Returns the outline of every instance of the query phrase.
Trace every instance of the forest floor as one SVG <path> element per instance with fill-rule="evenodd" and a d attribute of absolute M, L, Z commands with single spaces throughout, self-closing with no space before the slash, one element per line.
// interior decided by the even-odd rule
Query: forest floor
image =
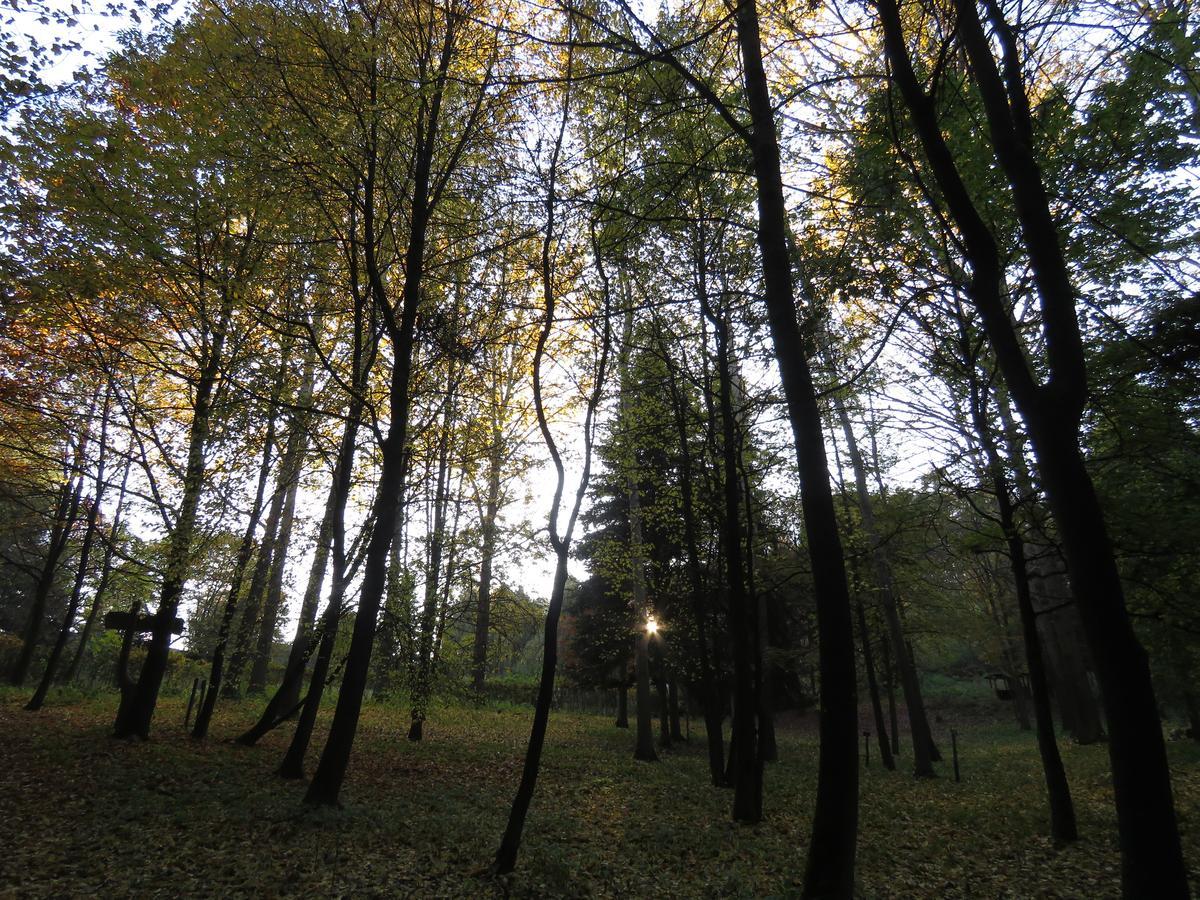
<path fill-rule="evenodd" d="M 59 697 L 37 715 L 21 710 L 27 692 L 0 689 L 0 896 L 141 896 L 712 897 L 795 896 L 800 889 L 813 797 L 817 742 L 805 725 L 780 730 L 780 760 L 766 770 L 766 820 L 753 828 L 729 823 L 730 793 L 710 787 L 700 724 L 692 722 L 692 740 L 649 765 L 632 760 L 632 734 L 597 716 L 555 712 L 517 872 L 503 879 L 484 878 L 516 787 L 531 716 L 530 709 L 434 708 L 420 745 L 406 741 L 406 717 L 396 706 L 366 706 L 340 810 L 306 808 L 301 783 L 281 781 L 273 773 L 292 730 L 285 726 L 249 749 L 225 741 L 254 718 L 258 703 L 220 704 L 209 742 L 194 744 L 182 728 L 185 700 L 163 697 L 149 743 L 123 742 L 109 738 L 115 695 Z M 858 882 L 863 897 L 1117 897 L 1119 864 L 1105 747 L 1062 744 L 1083 839 L 1057 850 L 1048 837 L 1048 819 L 1034 738 L 1010 725 L 963 724 L 959 737 L 962 783 L 943 764 L 938 779 L 917 781 L 909 775 L 907 753 L 894 774 L 881 769 L 874 745 L 870 769 L 863 770 Z M 1200 889 L 1200 744 L 1175 740 L 1168 745 L 1193 890 Z"/>

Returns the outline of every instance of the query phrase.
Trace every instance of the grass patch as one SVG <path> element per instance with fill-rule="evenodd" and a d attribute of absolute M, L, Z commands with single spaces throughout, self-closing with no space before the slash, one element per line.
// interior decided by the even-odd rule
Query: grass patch
<path fill-rule="evenodd" d="M 546 752 L 517 873 L 502 880 L 485 878 L 519 775 L 531 710 L 437 707 L 426 724 L 424 743 L 410 744 L 403 710 L 385 705 L 366 706 L 340 811 L 303 807 L 303 787 L 272 774 L 291 735 L 287 725 L 250 750 L 226 741 L 256 717 L 257 703 L 221 703 L 209 742 L 194 744 L 181 727 L 186 698 L 164 697 L 148 744 L 120 742 L 108 737 L 116 699 L 113 695 L 58 697 L 39 715 L 21 710 L 27 693 L 3 689 L 0 696 L 0 891 L 20 896 L 359 895 L 443 897 L 536 896 L 783 897 L 798 894 L 805 856 L 817 753 L 811 720 L 780 729 L 780 761 L 767 769 L 765 822 L 750 828 L 729 823 L 730 793 L 709 787 L 700 723 L 693 723 L 693 742 L 648 765 L 632 760 L 632 736 L 599 716 L 553 714 Z M 858 883 L 864 897 L 1117 897 L 1118 854 L 1105 747 L 1062 745 L 1084 839 L 1065 850 L 1052 846 L 1033 736 L 1008 726 L 971 724 L 959 731 L 964 782 L 954 783 L 945 764 L 940 778 L 924 782 L 877 767 L 863 771 Z M 1194 889 L 1199 886 L 1200 747 L 1175 741 L 1168 746 Z"/>

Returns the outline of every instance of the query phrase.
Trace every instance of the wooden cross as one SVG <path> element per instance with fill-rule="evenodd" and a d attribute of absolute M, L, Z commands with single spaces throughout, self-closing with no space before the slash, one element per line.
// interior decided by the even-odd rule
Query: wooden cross
<path fill-rule="evenodd" d="M 138 615 L 134 610 L 129 611 L 110 611 L 104 616 L 103 623 L 104 627 L 111 630 L 117 630 L 130 635 L 154 632 L 161 620 L 157 614 L 146 614 Z M 184 623 L 182 618 L 176 617 L 169 620 L 170 634 L 178 635 L 184 631 Z"/>
<path fill-rule="evenodd" d="M 134 635 L 141 633 L 153 633 L 163 620 L 158 615 L 138 614 L 141 606 L 140 601 L 135 601 L 129 611 L 110 611 L 104 616 L 103 623 L 105 628 L 122 631 L 123 639 L 117 665 L 116 678 L 118 687 L 122 690 L 123 694 L 134 686 L 128 676 L 127 667 Z M 167 621 L 170 634 L 181 634 L 184 628 L 183 620 L 178 617 Z"/>

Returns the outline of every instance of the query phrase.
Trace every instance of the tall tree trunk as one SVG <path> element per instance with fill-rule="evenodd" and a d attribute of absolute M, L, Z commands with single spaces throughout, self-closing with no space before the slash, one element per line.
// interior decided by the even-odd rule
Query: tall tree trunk
<path fill-rule="evenodd" d="M 864 609 L 861 600 L 856 598 L 856 610 L 864 663 L 881 759 L 884 767 L 890 771 L 895 771 L 895 761 L 892 753 L 877 682 L 870 637 Z"/>
<path fill-rule="evenodd" d="M 602 392 L 610 342 L 608 294 L 605 290 L 604 323 L 600 353 L 592 391 L 588 399 L 583 429 L 583 467 L 574 503 L 564 530 L 559 530 L 559 510 L 565 485 L 565 468 L 548 423 L 542 397 L 541 368 L 547 341 L 554 324 L 556 303 L 552 254 L 556 223 L 556 177 L 570 105 L 570 89 L 573 67 L 573 49 L 567 44 L 562 116 L 550 162 L 546 209 L 546 226 L 541 249 L 541 274 L 545 316 L 533 359 L 533 384 L 534 402 L 539 428 L 555 469 L 556 483 L 548 524 L 549 539 L 556 556 L 556 567 L 544 632 L 542 668 L 531 731 L 520 782 L 492 868 L 497 875 L 513 871 L 519 850 L 525 821 L 535 788 L 553 695 L 558 643 L 557 629 L 565 590 L 571 541 L 579 510 L 589 482 L 595 411 Z"/>
<path fill-rule="evenodd" d="M 318 353 L 315 345 L 310 345 L 303 363 L 301 387 L 293 403 L 294 408 L 280 465 L 280 483 L 276 490 L 284 490 L 285 496 L 277 533 L 271 552 L 271 568 L 262 618 L 249 679 L 249 693 L 260 693 L 264 690 L 274 643 L 276 625 L 283 601 L 282 587 L 292 535 L 300 477 L 306 453 L 312 418 L 311 410 Z M 322 317 L 317 315 L 315 325 L 319 326 Z"/>
<path fill-rule="evenodd" d="M 862 580 L 859 563 L 860 555 L 856 552 L 850 558 L 851 587 L 854 597 L 859 635 L 868 688 L 881 759 L 886 769 L 895 771 L 895 754 L 893 750 L 896 728 L 895 717 L 894 694 L 889 693 L 892 718 L 891 741 L 883 713 L 881 698 L 874 665 L 874 654 L 862 599 Z M 843 476 L 844 468 L 834 433 L 837 429 L 831 426 L 831 435 L 836 468 L 839 474 L 839 495 L 851 538 L 853 534 L 850 497 Z M 887 666 L 890 692 L 891 669 L 888 661 Z M 888 643 L 885 639 L 883 644 L 886 657 Z"/>
<path fill-rule="evenodd" d="M 678 682 L 678 678 L 671 678 L 667 685 L 668 693 L 668 705 L 670 724 L 670 733 L 673 741 L 681 741 L 685 740 L 681 727 Z"/>
<path fill-rule="evenodd" d="M 341 578 L 336 578 L 321 624 L 321 634 L 307 694 L 291 741 L 277 771 L 281 777 L 291 779 L 304 778 L 304 763 L 327 680 L 344 600 L 344 584 Z"/>
<path fill-rule="evenodd" d="M 67 643 L 82 601 L 82 592 L 95 536 L 100 508 L 105 489 L 109 416 L 112 393 L 111 381 L 103 404 L 95 480 L 95 491 L 87 514 L 85 531 L 82 541 L 71 597 L 55 642 L 49 656 L 38 687 L 25 708 L 30 711 L 40 710 L 55 676 L 59 661 Z M 80 475 L 80 488 L 83 483 Z"/>
<path fill-rule="evenodd" d="M 651 692 L 649 670 L 650 666 L 648 648 L 649 638 L 643 623 L 635 637 L 635 692 L 636 738 L 634 758 L 641 761 L 653 762 L 658 759 L 654 746 L 651 707 Z"/>
<path fill-rule="evenodd" d="M 636 698 L 636 715 L 637 729 L 634 759 L 644 761 L 656 761 L 658 757 L 654 747 L 651 705 L 651 687 L 648 618 L 653 613 L 647 597 L 645 565 L 642 548 L 640 495 L 635 453 L 631 452 L 632 459 L 626 461 L 625 482 L 629 536 L 630 576 L 629 581 L 637 630 L 635 656 Z M 626 429 L 632 421 L 630 354 L 633 337 L 634 313 L 627 289 L 622 299 L 626 305 L 620 359 L 620 419 Z"/>
<path fill-rule="evenodd" d="M 1056 739 L 1051 711 L 1048 682 L 1030 590 L 1024 540 L 1019 530 L 1009 484 L 986 407 L 986 397 L 972 356 L 965 316 L 959 310 L 960 351 L 968 368 L 969 397 L 972 420 L 984 459 L 986 476 L 990 479 L 1007 548 L 1017 601 L 1029 675 L 1030 693 L 1035 715 L 1038 747 L 1046 783 L 1051 814 L 1051 834 L 1056 841 L 1069 842 L 1078 839 L 1076 818 L 1068 782 Z"/>
<path fill-rule="evenodd" d="M 74 655 L 63 680 L 69 682 L 75 680 L 99 616 L 103 609 L 113 570 L 113 561 L 116 552 L 125 505 L 128 477 L 131 466 L 132 456 L 127 456 L 123 469 L 116 507 L 105 548 L 99 580 Z"/>
<path fill-rule="evenodd" d="M 194 739 L 200 740 L 206 737 L 224 677 L 225 653 L 238 607 L 246 571 L 254 551 L 255 537 L 265 498 L 266 487 L 269 481 L 271 460 L 273 454 L 275 429 L 278 416 L 278 402 L 286 356 L 286 350 L 281 358 L 280 374 L 271 400 L 254 498 L 236 558 L 214 649 L 209 677 L 191 733 Z"/>
<path fill-rule="evenodd" d="M 891 751 L 894 756 L 899 756 L 900 752 L 899 723 L 896 699 L 894 674 L 891 662 L 891 653 L 889 641 L 882 641 L 887 693 L 891 743 Z"/>
<path fill-rule="evenodd" d="M 759 214 L 758 240 L 762 261 L 765 306 L 796 448 L 806 532 L 817 601 L 821 679 L 821 712 L 817 794 L 803 892 L 806 897 L 848 897 L 852 896 L 858 813 L 858 771 L 857 708 L 853 629 L 842 549 L 830 486 L 819 406 L 797 320 L 779 149 L 772 103 L 762 59 L 762 46 L 755 0 L 741 0 L 735 13 L 747 104 L 752 122 L 750 141 L 756 179 Z"/>
<path fill-rule="evenodd" d="M 482 694 L 487 668 L 487 658 L 493 566 L 496 544 L 497 515 L 499 510 L 502 438 L 499 416 L 498 391 L 494 375 L 493 387 L 493 422 L 488 457 L 488 483 L 486 500 L 481 523 L 482 539 L 480 571 L 473 650 L 472 680 L 473 690 L 478 694 Z"/>
<path fill-rule="evenodd" d="M 1008 86 L 1000 77 L 973 0 L 955 0 L 956 26 L 967 52 L 992 133 L 992 148 L 1008 180 L 1040 299 L 1048 381 L 1038 382 L 1003 300 L 1001 263 L 994 238 L 974 205 L 940 129 L 935 108 L 915 75 L 905 42 L 896 0 L 877 0 L 895 83 L 903 94 L 932 171 L 959 232 L 973 272 L 969 295 L 980 315 L 1006 383 L 1028 427 L 1046 495 L 1058 527 L 1088 641 L 1096 663 L 1110 731 L 1109 741 L 1122 861 L 1122 889 L 1125 897 L 1187 897 L 1189 891 L 1170 783 L 1170 775 L 1147 656 L 1132 627 L 1103 512 L 1081 452 L 1078 427 L 1087 392 L 1087 377 L 1073 290 L 1041 176 L 1033 154 L 1033 134 L 1015 41 L 995 6 L 990 4 L 995 34 L 1004 55 Z"/>
<path fill-rule="evenodd" d="M 407 739 L 415 742 L 423 739 L 423 723 L 426 717 L 432 685 L 435 626 L 439 605 L 439 591 L 449 495 L 449 461 L 455 403 L 456 375 L 455 367 L 451 362 L 447 374 L 447 386 L 438 446 L 438 465 L 433 502 L 433 521 L 418 642 L 417 672 L 411 696 L 411 721 Z"/>
<path fill-rule="evenodd" d="M 921 777 L 934 777 L 931 730 L 920 689 L 919 677 L 906 650 L 906 642 L 895 593 L 891 567 L 875 518 L 867 480 L 866 469 L 844 401 L 834 393 L 832 403 L 841 426 L 853 472 L 862 527 L 868 542 L 881 604 L 899 674 L 909 718 L 914 755 L 914 776 Z"/>
<path fill-rule="evenodd" d="M 373 316 L 367 318 L 365 307 L 367 302 L 358 288 L 356 256 L 353 243 L 350 257 L 351 277 L 355 306 L 353 363 L 354 381 L 332 477 L 326 516 L 329 528 L 329 547 L 332 558 L 330 595 L 321 623 L 321 633 L 307 695 L 292 739 L 278 770 L 280 777 L 300 779 L 304 776 L 304 762 L 323 695 L 345 600 L 345 590 L 349 579 L 345 529 L 345 510 L 351 490 L 357 438 L 363 415 L 365 390 L 375 355 L 378 341 Z M 294 671 L 297 695 L 303 671 L 303 662 L 289 659 L 289 672 Z M 310 579 L 309 592 L 319 595 L 319 584 L 314 588 L 315 573 Z M 281 698 L 290 687 L 286 678 L 276 695 Z M 299 659 L 304 661 L 309 650 L 307 645 Z M 280 698 L 276 708 L 289 708 Z M 269 703 L 267 712 L 274 714 Z"/>
<path fill-rule="evenodd" d="M 264 527 L 263 537 L 259 543 L 254 566 L 242 610 L 228 672 L 223 683 L 222 694 L 228 698 L 238 698 L 242 692 L 242 675 L 253 654 L 252 642 L 260 621 L 264 598 L 270 577 L 273 550 L 286 499 L 286 491 L 280 477 L 276 482 L 275 490 Z"/>
<path fill-rule="evenodd" d="M 1058 550 L 1047 540 L 1037 539 L 1035 544 L 1027 543 L 1027 573 L 1030 580 L 1031 596 L 1052 674 L 1064 729 L 1070 732 L 1077 743 L 1089 744 L 1099 742 L 1104 735 L 1099 708 L 1093 693 L 1088 673 L 1087 653 L 1078 611 L 1071 589 L 1061 568 Z M 1025 441 L 1014 420 L 1005 391 L 996 391 L 997 406 L 1017 488 L 1022 495 L 1033 497 L 1037 495 L 1032 477 L 1025 462 Z M 1043 521 L 1034 523 L 1037 534 L 1044 534 Z"/>
<path fill-rule="evenodd" d="M 381 600 L 386 587 L 388 558 L 397 519 L 403 513 L 404 473 L 410 406 L 409 394 L 416 322 L 424 273 L 426 245 L 432 207 L 430 189 L 440 110 L 455 42 L 456 18 L 448 12 L 442 49 L 428 98 L 422 100 L 417 130 L 409 240 L 405 256 L 401 318 L 395 324 L 384 279 L 376 257 L 374 203 L 377 157 L 373 151 L 369 156 L 363 195 L 370 200 L 364 204 L 365 261 L 372 299 L 388 321 L 394 359 L 389 389 L 390 425 L 382 446 L 382 466 L 375 499 L 375 523 L 368 544 L 359 604 L 333 722 L 320 760 L 305 797 L 306 803 L 336 805 L 348 765 L 370 667 L 370 662 Z M 377 101 L 378 61 L 371 60 L 369 101 L 373 109 Z M 372 123 L 371 146 L 377 148 L 377 124 Z"/>
<path fill-rule="evenodd" d="M 737 448 L 737 462 L 740 475 L 746 520 L 746 562 L 747 594 L 754 609 L 756 626 L 755 645 L 756 654 L 755 665 L 758 696 L 758 754 L 764 762 L 777 761 L 778 753 L 774 723 L 771 675 L 767 657 L 769 642 L 769 623 L 766 596 L 757 589 L 755 574 L 754 504 L 753 495 L 744 457 L 746 438 L 739 430 L 739 442 Z"/>
<path fill-rule="evenodd" d="M 670 717 L 669 700 L 666 677 L 661 673 L 655 681 L 655 685 L 659 710 L 659 744 L 664 749 L 670 749 L 673 744 L 673 739 L 670 724 Z"/>
<path fill-rule="evenodd" d="M 725 549 L 725 570 L 734 661 L 734 710 L 729 761 L 729 774 L 734 790 L 733 819 L 754 824 L 762 819 L 763 760 L 758 747 L 759 684 L 756 611 L 747 588 L 737 455 L 741 441 L 734 407 L 728 324 L 723 313 L 719 314 L 710 307 L 706 291 L 701 291 L 703 313 L 713 326 L 717 352 L 718 397 L 721 425 L 722 492 L 723 506 L 722 527 Z"/>
<path fill-rule="evenodd" d="M 617 710 L 617 714 L 614 726 L 620 728 L 629 728 L 628 715 L 628 687 L 627 682 L 623 681 L 618 687 Z"/>
<path fill-rule="evenodd" d="M 233 316 L 235 291 L 233 285 L 221 286 L 221 307 L 212 331 L 196 385 L 181 502 L 168 542 L 165 571 L 158 605 L 144 663 L 138 681 L 123 693 L 113 730 L 117 737 L 137 737 L 148 739 L 159 691 L 168 663 L 172 624 L 178 610 L 189 569 L 198 508 L 206 473 L 205 456 L 211 429 L 212 399 L 224 357 L 224 347 Z M 253 222 L 243 244 L 241 270 L 254 230 Z"/>
<path fill-rule="evenodd" d="M 21 687 L 27 677 L 38 645 L 46 613 L 46 608 L 61 558 L 68 544 L 71 531 L 77 518 L 82 496 L 82 472 L 83 450 L 86 446 L 86 435 L 82 438 L 76 453 L 75 470 L 80 473 L 68 476 L 59 488 L 55 511 L 44 561 L 35 589 L 23 638 L 22 649 L 9 675 L 10 684 Z"/>
<path fill-rule="evenodd" d="M 700 691 L 705 723 L 710 775 L 713 786 L 725 786 L 724 744 L 722 731 L 723 717 L 714 677 L 707 632 L 708 612 L 704 596 L 699 555 L 694 493 L 692 478 L 692 457 L 684 396 L 680 388 L 679 379 L 673 359 L 664 346 L 662 355 L 668 366 L 670 390 L 681 463 L 680 470 L 681 510 L 683 518 L 690 602 L 697 629 L 697 655 L 700 665 Z M 697 262 L 697 282 L 707 279 L 704 261 L 706 250 L 703 227 L 701 221 Z"/>
<path fill-rule="evenodd" d="M 306 665 L 322 588 L 328 566 L 333 527 L 332 518 L 335 513 L 335 490 L 331 487 L 317 535 L 314 551 L 295 633 L 290 649 L 284 673 L 299 672 L 299 677 L 285 678 L 279 689 L 279 705 L 287 709 L 299 702 L 304 669 Z"/>

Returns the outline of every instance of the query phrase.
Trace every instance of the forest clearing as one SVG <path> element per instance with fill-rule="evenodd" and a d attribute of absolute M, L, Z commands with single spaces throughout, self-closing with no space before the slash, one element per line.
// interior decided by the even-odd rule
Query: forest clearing
<path fill-rule="evenodd" d="M 0 694 L 0 792 L 9 799 L 0 826 L 0 881 L 13 896 L 161 896 L 679 897 L 757 897 L 797 895 L 816 768 L 815 724 L 811 715 L 780 728 L 780 760 L 766 771 L 770 799 L 764 821 L 751 827 L 727 821 L 728 792 L 709 786 L 700 732 L 649 767 L 630 758 L 630 735 L 600 716 L 556 711 L 549 732 L 541 786 L 517 873 L 495 879 L 485 870 L 520 768 L 531 708 L 439 707 L 424 743 L 405 741 L 400 708 L 368 704 L 342 810 L 313 809 L 299 803 L 302 785 L 279 779 L 273 770 L 286 741 L 276 732 L 251 749 L 220 740 L 196 745 L 183 731 L 184 697 L 163 697 L 163 728 L 149 745 L 129 744 L 108 736 L 113 696 L 65 699 L 37 718 L 20 711 L 21 696 L 6 688 Z M 862 814 L 857 889 L 864 898 L 1117 897 L 1119 861 L 1104 748 L 1063 746 L 1084 839 L 1060 849 L 1048 838 L 1035 743 L 1011 723 L 985 724 L 975 714 L 960 733 L 963 781 L 955 784 L 949 764 L 932 780 L 916 780 L 873 763 L 862 772 Z M 1190 741 L 1169 744 L 1187 855 L 1194 860 L 1200 848 L 1200 748 Z M 256 712 L 246 703 L 226 706 L 212 728 L 226 737 L 251 722 Z"/>
<path fill-rule="evenodd" d="M 1200 2 L 1163 0 L 5 0 L 0 28 L 0 778 L 2 893 L 396 895 L 935 897 L 1121 896 L 1127 900 L 1188 900 L 1196 888 L 1200 654 Z"/>

